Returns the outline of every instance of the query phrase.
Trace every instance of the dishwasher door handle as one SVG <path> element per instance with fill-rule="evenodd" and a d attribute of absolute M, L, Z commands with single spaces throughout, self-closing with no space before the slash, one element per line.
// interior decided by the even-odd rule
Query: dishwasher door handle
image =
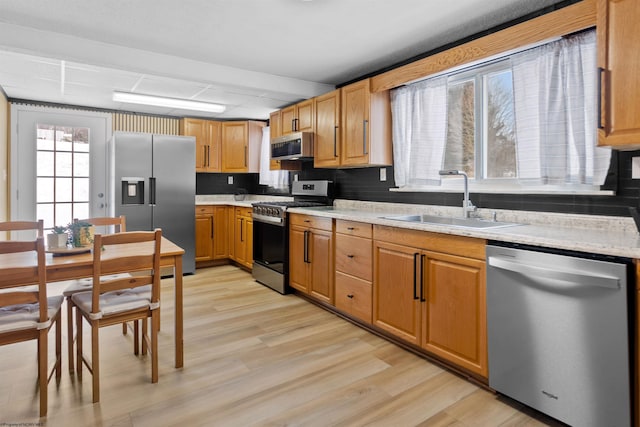
<path fill-rule="evenodd" d="M 526 276 L 537 277 L 560 280 L 582 285 L 593 286 L 614 289 L 620 289 L 620 279 L 614 276 L 600 275 L 591 273 L 585 274 L 575 271 L 563 270 L 557 267 L 551 268 L 521 262 L 494 256 L 488 257 L 488 264 L 493 267 L 500 269 L 514 272 Z"/>

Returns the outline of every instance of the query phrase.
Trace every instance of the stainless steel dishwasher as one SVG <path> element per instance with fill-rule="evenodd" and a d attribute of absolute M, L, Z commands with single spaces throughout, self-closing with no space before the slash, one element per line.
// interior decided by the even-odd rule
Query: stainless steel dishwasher
<path fill-rule="evenodd" d="M 519 248 L 487 245 L 487 306 L 489 373 L 489 386 L 499 392 L 573 426 L 629 426 L 631 422 L 630 348 L 628 291 L 629 259 L 591 259 Z"/>

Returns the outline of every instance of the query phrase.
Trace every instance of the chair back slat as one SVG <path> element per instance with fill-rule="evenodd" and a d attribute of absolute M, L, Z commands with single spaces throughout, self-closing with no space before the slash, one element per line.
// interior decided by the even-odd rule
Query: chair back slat
<path fill-rule="evenodd" d="M 137 276 L 138 275 L 124 278 L 109 280 L 105 280 L 101 281 L 101 292 L 109 292 L 149 285 L 149 284 L 153 284 L 153 275 Z"/>
<path fill-rule="evenodd" d="M 149 270 L 149 265 L 153 265 L 153 254 L 147 255 L 133 255 L 125 257 L 120 257 L 109 259 L 103 259 L 100 269 L 100 275 L 102 276 L 121 273 L 119 272 L 127 272 L 144 271 Z"/>
<path fill-rule="evenodd" d="M 0 232 L 17 232 L 36 231 L 36 235 L 31 235 L 27 238 L 32 241 L 36 237 L 44 237 L 43 220 L 38 220 L 36 221 L 12 221 L 0 222 Z M 10 233 L 9 239 L 15 238 L 16 235 L 21 236 L 21 237 L 25 235 L 24 233 Z"/>
<path fill-rule="evenodd" d="M 0 241 L 0 278 L 0 288 L 6 291 L 0 293 L 0 306 L 39 302 L 39 312 L 40 322 L 48 321 L 46 282 L 46 263 L 44 245 L 44 239 L 41 235 L 34 241 Z M 22 292 L 23 295 L 16 295 L 16 293 L 5 290 L 34 284 L 38 286 L 38 292 Z M 10 257 L 11 261 L 19 260 L 18 266 L 4 262 L 2 257 Z M 3 265 L 13 265 L 13 268 L 2 268 Z"/>
<path fill-rule="evenodd" d="M 104 234 L 126 232 L 126 219 L 124 215 L 116 217 L 97 217 L 82 219 L 78 219 L 76 218 L 72 221 L 77 222 L 84 222 L 92 224 L 95 227 L 100 227 L 96 231 L 96 233 Z"/>

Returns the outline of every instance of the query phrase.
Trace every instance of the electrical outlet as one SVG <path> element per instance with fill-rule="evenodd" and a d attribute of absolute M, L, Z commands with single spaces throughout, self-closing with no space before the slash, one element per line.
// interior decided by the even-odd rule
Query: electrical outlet
<path fill-rule="evenodd" d="M 633 157 L 632 160 L 632 179 L 640 179 L 640 157 Z"/>
<path fill-rule="evenodd" d="M 228 176 L 228 179 L 227 180 L 229 185 L 232 185 L 234 183 L 234 179 L 233 176 Z"/>
<path fill-rule="evenodd" d="M 386 168 L 380 168 L 380 181 L 386 181 L 387 179 Z"/>

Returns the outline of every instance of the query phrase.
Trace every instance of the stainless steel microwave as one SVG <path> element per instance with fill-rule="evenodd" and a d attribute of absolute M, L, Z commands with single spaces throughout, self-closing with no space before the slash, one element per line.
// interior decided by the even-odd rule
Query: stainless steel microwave
<path fill-rule="evenodd" d="M 290 134 L 281 136 L 271 140 L 270 149 L 271 159 L 278 160 L 290 160 L 313 157 L 313 132 L 297 132 Z"/>

